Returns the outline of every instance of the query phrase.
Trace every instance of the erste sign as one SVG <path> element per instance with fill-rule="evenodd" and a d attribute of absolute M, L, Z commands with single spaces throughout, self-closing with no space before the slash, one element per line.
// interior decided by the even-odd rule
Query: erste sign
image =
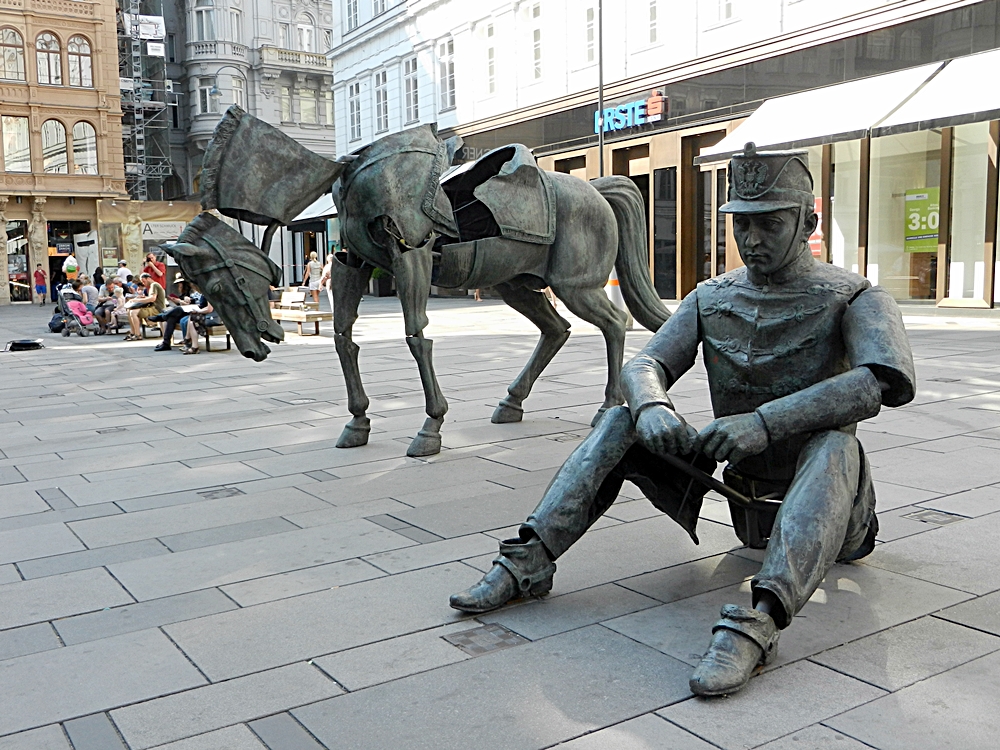
<path fill-rule="evenodd" d="M 603 109 L 603 128 L 605 132 L 616 131 L 649 123 L 660 121 L 666 112 L 667 99 L 659 91 L 655 91 L 652 96 L 646 99 L 634 101 Z M 600 133 L 602 117 L 602 110 L 594 110 L 594 133 Z"/>

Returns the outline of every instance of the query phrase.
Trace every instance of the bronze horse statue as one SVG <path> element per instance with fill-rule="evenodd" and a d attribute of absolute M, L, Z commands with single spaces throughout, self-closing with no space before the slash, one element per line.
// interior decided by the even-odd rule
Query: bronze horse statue
<path fill-rule="evenodd" d="M 232 106 L 223 119 L 206 154 L 202 183 L 203 206 L 233 217 L 269 225 L 262 247 L 269 247 L 271 233 L 330 187 L 339 213 L 343 251 L 337 254 L 332 267 L 335 343 L 347 385 L 350 420 L 336 445 L 345 448 L 365 445 L 370 435 L 369 401 L 363 387 L 352 329 L 373 268 L 393 274 L 404 317 L 406 340 L 418 368 L 425 396 L 427 419 L 407 450 L 409 456 L 427 456 L 441 451 L 440 431 L 448 407 L 434 372 L 431 341 L 422 334 L 427 325 L 426 306 L 432 284 L 444 288 L 495 287 L 505 302 L 536 324 L 542 334 L 530 358 L 493 413 L 493 423 L 519 422 L 524 402 L 537 378 L 569 337 L 569 326 L 540 291 L 549 286 L 571 312 L 601 329 L 606 343 L 608 372 L 605 397 L 594 422 L 610 407 L 623 403 L 619 377 L 623 361 L 626 315 L 611 303 L 603 290 L 614 268 L 626 303 L 637 320 L 648 329 L 656 331 L 670 316 L 652 287 L 648 271 L 646 221 L 640 192 L 628 178 L 615 175 L 586 182 L 570 175 L 541 171 L 525 147 L 515 144 L 497 149 L 476 162 L 449 170 L 461 139 L 440 140 L 433 126 L 424 125 L 389 135 L 337 161 L 325 160 L 300 147 L 275 129 Z M 208 291 L 227 324 L 244 328 L 244 335 L 235 339 L 243 354 L 259 359 L 261 350 L 242 346 L 247 336 L 275 339 L 274 332 L 244 303 L 241 312 L 230 306 L 238 295 L 231 293 L 216 298 Z M 308 190 L 285 184 L 281 190 L 268 190 L 272 182 L 254 179 L 277 171 L 285 181 L 313 182 Z M 183 235 L 178 250 L 172 251 L 187 276 Z M 283 151 L 277 158 L 260 144 L 271 138 Z M 241 187 L 227 188 L 228 181 L 241 182 Z"/>

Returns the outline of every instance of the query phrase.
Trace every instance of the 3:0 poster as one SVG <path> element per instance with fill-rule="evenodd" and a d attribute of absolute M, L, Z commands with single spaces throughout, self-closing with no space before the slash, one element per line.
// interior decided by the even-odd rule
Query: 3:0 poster
<path fill-rule="evenodd" d="M 939 205 L 939 188 L 935 187 L 908 189 L 905 194 L 904 247 L 905 252 L 938 252 Z"/>

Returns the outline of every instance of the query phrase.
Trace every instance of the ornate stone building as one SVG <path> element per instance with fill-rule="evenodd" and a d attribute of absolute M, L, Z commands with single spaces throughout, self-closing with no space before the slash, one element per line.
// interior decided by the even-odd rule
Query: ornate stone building
<path fill-rule="evenodd" d="M 69 250 L 76 251 L 84 271 L 89 273 L 100 263 L 97 239 L 98 201 L 126 199 L 123 161 L 114 0 L 0 0 L 0 239 L 6 247 L 8 263 L 0 262 L 0 305 L 15 299 L 30 299 L 31 273 L 40 262 L 51 280 Z"/>

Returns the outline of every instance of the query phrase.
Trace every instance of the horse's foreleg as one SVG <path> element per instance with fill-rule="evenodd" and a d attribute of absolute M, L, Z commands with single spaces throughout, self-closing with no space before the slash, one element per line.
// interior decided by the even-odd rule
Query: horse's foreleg
<path fill-rule="evenodd" d="M 592 425 L 596 425 L 606 410 L 624 402 L 620 379 L 624 353 L 626 314 L 614 306 L 602 289 L 574 289 L 554 288 L 555 293 L 567 306 L 572 313 L 598 327 L 602 332 L 606 342 L 608 365 L 608 378 L 605 393 L 605 400 L 592 421 Z"/>
<path fill-rule="evenodd" d="M 519 422 L 523 414 L 522 403 L 529 394 L 537 378 L 568 339 L 570 324 L 560 316 L 542 293 L 525 287 L 504 283 L 496 287 L 505 302 L 526 317 L 540 329 L 541 336 L 530 358 L 522 370 L 508 388 L 508 396 L 499 403 L 492 416 L 492 423 L 504 423 Z"/>
<path fill-rule="evenodd" d="M 358 308 L 372 271 L 369 266 L 361 265 L 353 267 L 335 258 L 331 267 L 331 289 L 333 297 L 335 344 L 346 383 L 348 395 L 348 407 L 353 418 L 345 427 L 336 445 L 340 448 L 356 447 L 367 444 L 370 432 L 370 421 L 366 414 L 369 403 L 361 378 L 358 360 L 359 346 L 352 341 L 352 327 L 358 316 Z"/>
<path fill-rule="evenodd" d="M 392 267 L 403 312 L 407 344 L 417 364 L 425 397 L 427 419 L 407 450 L 407 456 L 416 457 L 438 454 L 441 447 L 440 431 L 448 406 L 439 386 L 434 370 L 432 355 L 432 340 L 423 337 L 423 331 L 428 324 L 426 313 L 433 264 L 431 248 L 435 238 L 433 234 L 425 245 L 402 252 L 395 251 Z"/>

